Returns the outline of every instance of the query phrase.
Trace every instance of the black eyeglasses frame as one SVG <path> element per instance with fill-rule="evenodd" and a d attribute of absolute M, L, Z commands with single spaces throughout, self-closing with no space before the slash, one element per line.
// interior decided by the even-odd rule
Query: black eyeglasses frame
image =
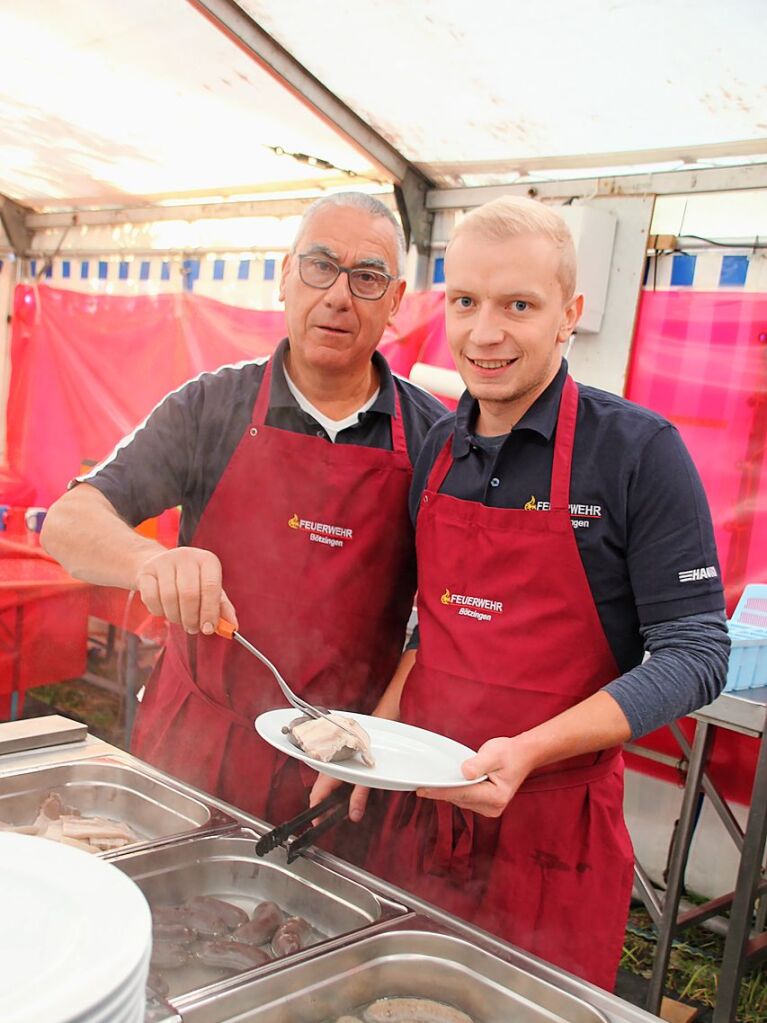
<path fill-rule="evenodd" d="M 355 297 L 365 301 L 377 301 L 384 297 L 389 286 L 397 277 L 377 268 L 361 266 L 351 267 L 344 266 L 329 257 L 314 253 L 298 254 L 299 270 L 299 275 L 302 282 L 308 286 L 320 290 L 327 290 L 335 284 L 341 273 L 346 273 L 351 293 Z M 303 261 L 309 259 L 320 260 L 336 267 L 337 272 L 331 281 L 324 285 L 309 282 L 303 276 Z M 386 279 L 386 283 L 380 295 L 374 296 L 369 296 L 358 294 L 354 287 L 353 273 L 370 273 Z"/>

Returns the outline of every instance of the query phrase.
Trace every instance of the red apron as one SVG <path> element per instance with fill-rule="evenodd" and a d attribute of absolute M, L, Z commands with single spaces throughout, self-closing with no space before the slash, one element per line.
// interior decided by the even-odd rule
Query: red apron
<path fill-rule="evenodd" d="M 402 695 L 401 720 L 442 733 L 477 749 L 491 737 L 520 734 L 583 700 L 619 674 L 600 622 L 577 547 L 569 510 L 570 472 L 578 402 L 577 385 L 568 377 L 563 391 L 556 432 L 549 512 L 496 508 L 438 493 L 452 463 L 452 436 L 438 457 L 423 495 L 416 528 L 420 649 Z M 394 840 L 370 852 L 367 868 L 533 953 L 605 988 L 612 988 L 623 941 L 633 874 L 633 852 L 622 814 L 623 781 L 620 749 L 559 761 L 527 779 L 501 818 L 491 819 L 409 793 L 398 794 L 389 801 L 384 833 Z"/>
<path fill-rule="evenodd" d="M 191 544 L 214 552 L 222 562 L 224 586 L 237 611 L 241 632 L 270 658 L 295 690 L 313 703 L 371 713 L 399 661 L 415 587 L 414 546 L 407 500 L 412 473 L 397 392 L 392 427 L 392 451 L 342 444 L 267 426 L 272 363 L 268 363 L 249 424 L 204 511 Z M 148 687 L 136 720 L 131 751 L 162 769 L 257 816 L 277 823 L 307 807 L 307 787 L 315 772 L 301 773 L 298 762 L 277 753 L 256 734 L 253 721 L 262 711 L 286 705 L 271 673 L 239 645 L 216 636 L 189 636 L 178 626 L 172 626 L 163 659 Z"/>

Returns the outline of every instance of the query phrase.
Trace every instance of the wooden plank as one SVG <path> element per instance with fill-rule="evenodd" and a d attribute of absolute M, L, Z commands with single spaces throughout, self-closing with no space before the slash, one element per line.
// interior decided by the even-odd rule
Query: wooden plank
<path fill-rule="evenodd" d="M 87 726 L 59 715 L 49 715 L 43 717 L 4 723 L 0 725 L 0 755 L 40 748 L 77 742 L 85 739 L 88 733 Z"/>
<path fill-rule="evenodd" d="M 660 1012 L 660 1018 L 670 1023 L 691 1023 L 698 1015 L 699 1009 L 674 1000 L 667 997 L 663 997 Z"/>

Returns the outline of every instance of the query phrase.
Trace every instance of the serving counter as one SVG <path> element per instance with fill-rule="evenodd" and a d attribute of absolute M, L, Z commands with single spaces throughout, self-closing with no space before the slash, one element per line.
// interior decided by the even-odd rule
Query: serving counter
<path fill-rule="evenodd" d="M 94 814 L 130 824 L 137 841 L 100 853 L 140 885 L 157 918 L 196 896 L 224 900 L 233 911 L 250 916 L 255 906 L 269 900 L 286 916 L 301 918 L 307 929 L 303 947 L 274 950 L 260 962 L 239 963 L 236 972 L 218 967 L 180 948 L 179 962 L 166 972 L 162 992 L 148 995 L 146 1021 L 185 1023 L 330 1023 L 381 998 L 430 999 L 453 1006 L 454 1019 L 487 1023 L 648 1023 L 656 1017 L 508 944 L 315 847 L 289 865 L 281 848 L 259 859 L 254 842 L 269 829 L 267 824 L 172 778 L 104 742 L 90 737 L 66 745 L 0 755 L 0 820 L 18 827 L 28 823 L 51 791 L 82 815 Z"/>

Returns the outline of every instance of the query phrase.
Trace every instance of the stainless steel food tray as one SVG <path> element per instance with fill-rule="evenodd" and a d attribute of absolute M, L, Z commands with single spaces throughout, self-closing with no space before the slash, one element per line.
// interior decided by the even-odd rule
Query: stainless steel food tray
<path fill-rule="evenodd" d="M 30 824 L 36 817 L 40 804 L 49 792 L 54 791 L 60 794 L 63 800 L 87 815 L 96 815 L 127 823 L 142 841 L 127 848 L 145 847 L 149 843 L 195 832 L 227 829 L 235 826 L 235 820 L 218 808 L 188 794 L 168 779 L 162 779 L 113 757 L 103 757 L 56 764 L 0 776 L 0 820 L 16 825 Z"/>
<path fill-rule="evenodd" d="M 478 1023 L 605 1023 L 606 1017 L 586 1002 L 457 937 L 432 931 L 427 920 L 416 917 L 396 930 L 382 931 L 293 966 L 288 979 L 284 973 L 263 976 L 217 998 L 202 999 L 179 1009 L 185 1023 L 326 1023 L 384 996 L 407 996 L 422 997 L 448 1003 L 471 1016 Z"/>
<path fill-rule="evenodd" d="M 277 849 L 265 857 L 257 857 L 255 850 L 258 833 L 249 829 L 239 829 L 233 832 L 191 838 L 152 849 L 115 855 L 111 860 L 141 887 L 151 906 L 180 904 L 197 895 L 210 895 L 239 906 L 250 914 L 258 903 L 267 900 L 275 901 L 287 914 L 304 917 L 313 927 L 312 945 L 301 953 L 234 975 L 196 963 L 161 972 L 170 987 L 169 999 L 174 1003 L 178 996 L 207 989 L 217 991 L 239 984 L 244 978 L 267 971 L 282 970 L 283 965 L 313 955 L 325 942 L 386 920 L 393 920 L 407 913 L 404 907 L 370 891 L 363 886 L 310 859 L 301 858 L 288 867 L 283 849 Z"/>

